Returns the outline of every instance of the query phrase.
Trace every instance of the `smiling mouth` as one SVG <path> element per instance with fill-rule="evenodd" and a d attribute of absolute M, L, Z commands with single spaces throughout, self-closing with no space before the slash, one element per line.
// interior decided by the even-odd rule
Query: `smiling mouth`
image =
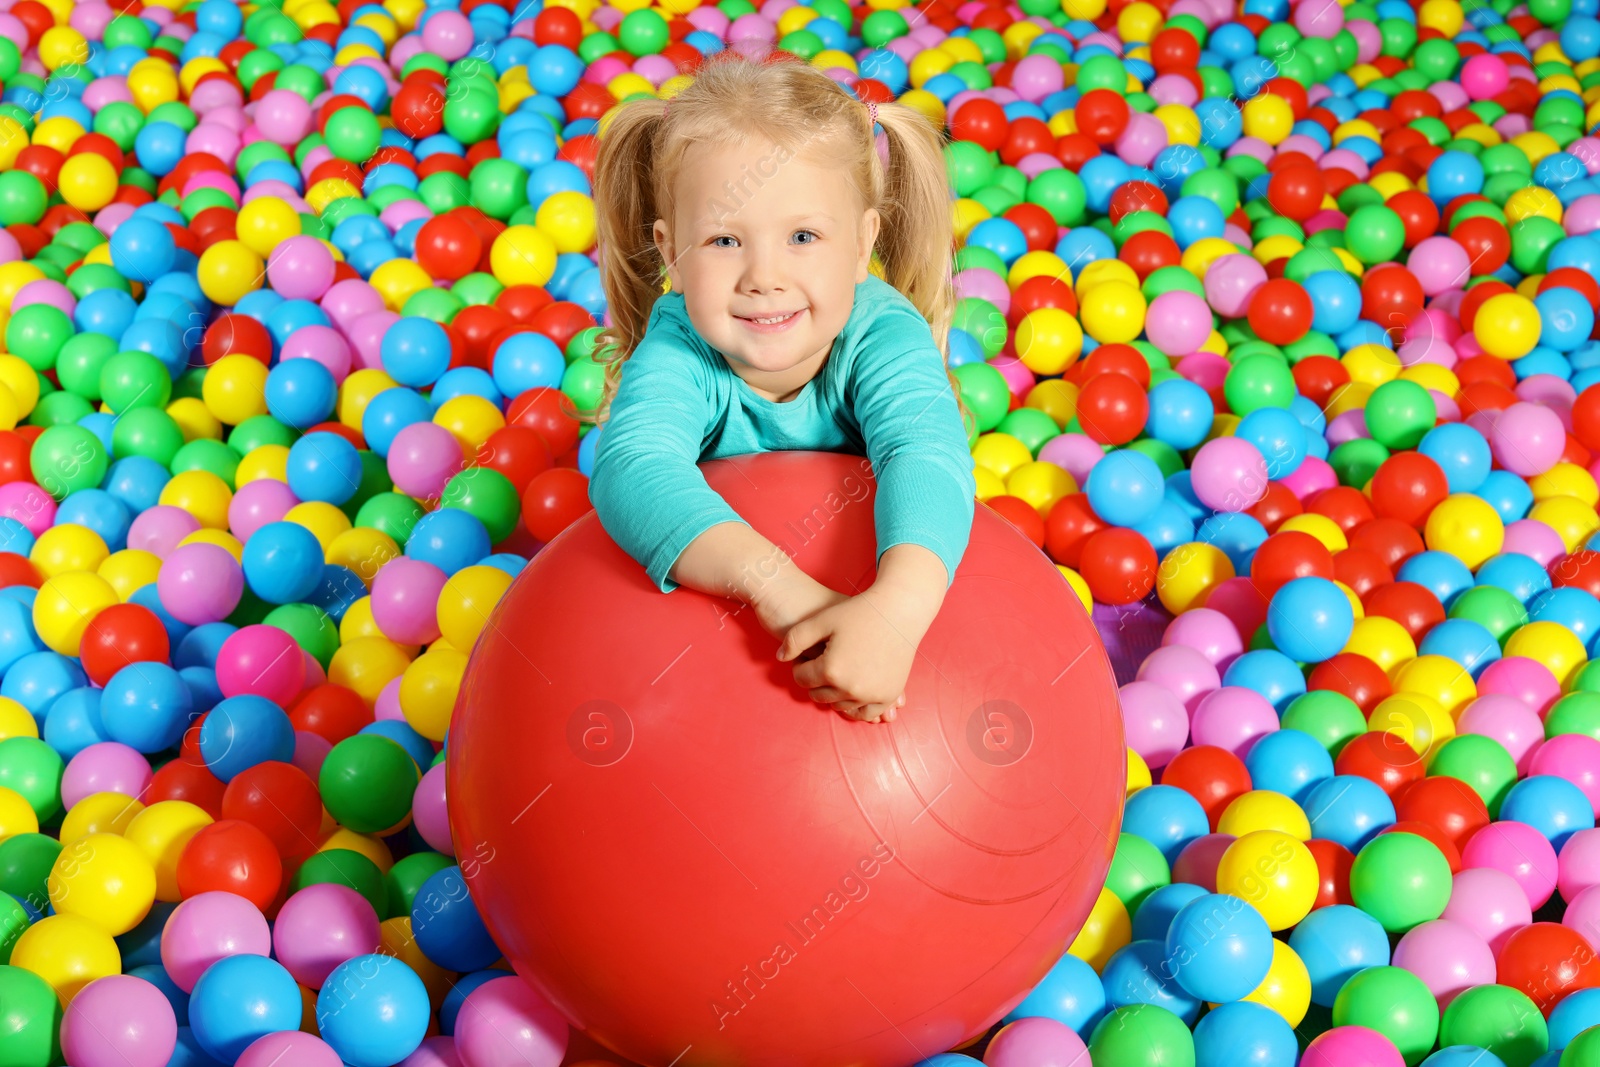
<path fill-rule="evenodd" d="M 744 321 L 759 325 L 779 325 L 787 322 L 802 312 L 796 311 L 780 314 L 756 317 L 748 316 L 735 316 Z"/>

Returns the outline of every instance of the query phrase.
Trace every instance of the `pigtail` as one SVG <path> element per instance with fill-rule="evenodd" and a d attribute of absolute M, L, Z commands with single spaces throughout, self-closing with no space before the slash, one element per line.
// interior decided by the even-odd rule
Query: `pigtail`
<path fill-rule="evenodd" d="M 643 339 L 654 302 L 661 295 L 664 266 L 653 239 L 653 222 L 662 215 L 657 205 L 653 168 L 660 155 L 660 143 L 665 121 L 665 108 L 657 101 L 637 101 L 619 106 L 603 122 L 594 172 L 597 247 L 602 284 L 612 322 L 600 332 L 595 359 L 605 365 L 605 377 L 601 399 L 593 411 L 579 413 L 579 420 L 599 425 L 607 417 L 625 362 Z"/>
<path fill-rule="evenodd" d="M 948 340 L 956 301 L 951 271 L 954 248 L 952 200 L 941 132 L 919 112 L 899 104 L 882 104 L 873 109 L 887 139 L 887 163 L 883 168 L 883 192 L 879 207 L 881 222 L 876 248 L 887 281 L 906 296 L 928 321 L 947 370 L 965 425 L 971 428 L 971 413 L 961 398 L 959 382 L 948 366 Z"/>

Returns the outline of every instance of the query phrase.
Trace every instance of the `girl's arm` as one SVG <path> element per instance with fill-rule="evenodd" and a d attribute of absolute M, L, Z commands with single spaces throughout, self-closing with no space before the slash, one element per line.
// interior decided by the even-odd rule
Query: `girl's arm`
<path fill-rule="evenodd" d="M 915 600 L 931 622 L 966 550 L 975 508 L 976 485 L 971 455 L 956 399 L 927 323 L 911 309 L 890 308 L 883 312 L 860 347 L 851 384 L 854 411 L 877 481 L 875 520 L 879 558 L 877 583 L 908 602 Z"/>

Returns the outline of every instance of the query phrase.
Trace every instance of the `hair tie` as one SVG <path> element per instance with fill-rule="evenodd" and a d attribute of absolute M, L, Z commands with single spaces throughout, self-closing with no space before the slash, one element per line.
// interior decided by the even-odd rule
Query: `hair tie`
<path fill-rule="evenodd" d="M 867 106 L 869 117 L 869 132 L 877 126 L 877 106 L 875 102 L 869 101 Z"/>

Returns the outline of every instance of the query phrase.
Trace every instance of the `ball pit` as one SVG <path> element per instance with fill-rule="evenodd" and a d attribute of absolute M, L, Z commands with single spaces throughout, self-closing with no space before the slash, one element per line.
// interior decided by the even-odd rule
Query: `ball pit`
<path fill-rule="evenodd" d="M 1539 1067 L 1600 1065 L 1600 511 L 1600 11 L 1594 0 L 876 0 L 433 2 L 0 0 L 0 1030 L 6 1064 L 481 1067 L 623 1063 L 509 972 L 467 888 L 505 859 L 451 830 L 446 736 L 471 652 L 523 566 L 583 515 L 599 431 L 579 420 L 603 390 L 593 174 L 599 128 L 614 104 L 680 93 L 705 57 L 727 49 L 812 63 L 861 100 L 913 108 L 944 129 L 957 241 L 950 363 L 967 406 L 979 497 L 1041 549 L 1090 612 L 1116 667 L 1128 749 L 1123 820 L 1101 828 L 1111 868 L 1076 938 L 1040 951 L 984 1034 L 908 1029 L 882 1064 Z M 926 980 L 955 977 L 954 956 L 1003 952 L 925 926 Z M 864 1003 L 900 959 L 852 973 Z M 674 960 L 633 958 L 628 969 L 669 972 Z M 909 739 L 913 715 L 874 735 Z M 591 643 L 587 609 L 566 636 Z"/>

